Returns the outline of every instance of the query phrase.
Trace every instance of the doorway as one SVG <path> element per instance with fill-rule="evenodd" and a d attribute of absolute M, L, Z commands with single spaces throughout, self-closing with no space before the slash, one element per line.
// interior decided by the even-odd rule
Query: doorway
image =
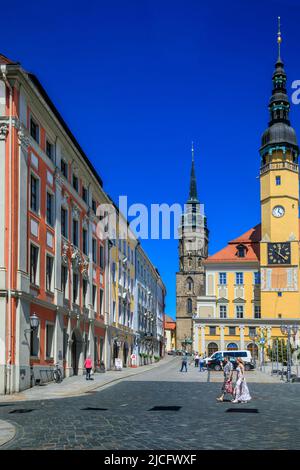
<path fill-rule="evenodd" d="M 80 332 L 74 330 L 71 337 L 72 341 L 72 350 L 71 348 L 72 355 L 72 359 L 71 366 L 73 370 L 73 375 L 78 375 L 79 360 L 81 352 L 82 346 L 82 344 Z"/>

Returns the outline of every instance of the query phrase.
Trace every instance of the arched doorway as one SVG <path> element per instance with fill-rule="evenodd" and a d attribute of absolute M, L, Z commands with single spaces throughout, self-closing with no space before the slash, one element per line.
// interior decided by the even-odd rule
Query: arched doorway
<path fill-rule="evenodd" d="M 208 357 L 209 357 L 214 353 L 218 351 L 218 345 L 215 343 L 213 342 L 208 344 Z"/>
<path fill-rule="evenodd" d="M 73 375 L 78 375 L 79 358 L 82 351 L 82 341 L 81 334 L 79 330 L 74 330 L 71 337 L 72 341 L 71 356 L 71 366 L 73 370 Z"/>
<path fill-rule="evenodd" d="M 227 346 L 227 350 L 229 351 L 233 351 L 238 350 L 238 347 L 236 343 L 229 343 Z"/>
<path fill-rule="evenodd" d="M 254 343 L 252 342 L 247 345 L 247 350 L 249 350 L 251 352 L 252 358 L 257 360 L 258 358 L 258 346 Z"/>

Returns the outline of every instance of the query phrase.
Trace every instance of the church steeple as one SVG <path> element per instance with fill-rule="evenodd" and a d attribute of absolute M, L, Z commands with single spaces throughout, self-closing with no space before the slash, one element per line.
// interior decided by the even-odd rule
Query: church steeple
<path fill-rule="evenodd" d="M 269 103 L 270 121 L 267 129 L 262 136 L 262 144 L 260 149 L 260 153 L 262 158 L 262 165 L 268 164 L 268 155 L 271 155 L 273 151 L 282 151 L 284 155 L 288 152 L 291 156 L 293 161 L 296 161 L 299 152 L 296 135 L 294 129 L 291 127 L 289 118 L 290 106 L 286 88 L 287 77 L 284 69 L 284 65 L 281 56 L 281 47 L 282 39 L 280 21 L 280 16 L 278 19 L 278 31 L 277 35 L 278 51 L 278 56 L 272 79 L 273 85 L 272 94 Z"/>
<path fill-rule="evenodd" d="M 197 195 L 197 187 L 195 171 L 194 162 L 194 145 L 192 141 L 192 149 L 191 147 L 192 155 L 192 163 L 191 170 L 190 181 L 189 200 L 186 202 L 191 203 L 199 203 L 199 201 Z"/>

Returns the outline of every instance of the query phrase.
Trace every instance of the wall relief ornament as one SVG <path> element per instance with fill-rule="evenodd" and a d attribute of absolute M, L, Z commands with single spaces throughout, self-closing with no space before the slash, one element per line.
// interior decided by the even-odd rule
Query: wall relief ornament
<path fill-rule="evenodd" d="M 73 251 L 71 257 L 72 264 L 75 271 L 78 271 L 82 263 L 82 259 L 78 249 L 77 249 L 73 247 Z"/>
<path fill-rule="evenodd" d="M 21 145 L 25 151 L 27 151 L 29 147 L 30 143 L 29 136 L 28 138 L 27 134 L 22 128 L 18 131 L 18 139 L 19 145 Z"/>
<path fill-rule="evenodd" d="M 0 140 L 5 140 L 8 133 L 9 126 L 7 125 L 9 124 L 3 123 L 1 124 L 0 125 Z"/>
<path fill-rule="evenodd" d="M 65 243 L 63 243 L 62 248 L 62 262 L 66 267 L 68 264 L 68 256 L 69 246 Z"/>
<path fill-rule="evenodd" d="M 81 263 L 82 268 L 82 272 L 81 270 L 82 275 L 85 280 L 88 280 L 89 276 L 89 262 L 87 260 L 83 260 L 82 265 Z"/>
<path fill-rule="evenodd" d="M 80 211 L 78 207 L 75 205 L 73 205 L 72 208 L 72 217 L 76 219 L 79 219 L 80 215 Z"/>

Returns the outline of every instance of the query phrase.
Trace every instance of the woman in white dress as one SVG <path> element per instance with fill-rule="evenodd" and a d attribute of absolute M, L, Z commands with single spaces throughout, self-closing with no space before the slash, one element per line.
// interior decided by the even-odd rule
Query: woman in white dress
<path fill-rule="evenodd" d="M 235 385 L 234 392 L 234 400 L 232 400 L 232 403 L 237 403 L 239 402 L 246 403 L 251 400 L 251 398 L 248 387 L 246 382 L 244 373 L 245 371 L 244 364 L 241 358 L 237 358 L 238 366 L 236 369 L 237 373 L 237 381 Z"/>

